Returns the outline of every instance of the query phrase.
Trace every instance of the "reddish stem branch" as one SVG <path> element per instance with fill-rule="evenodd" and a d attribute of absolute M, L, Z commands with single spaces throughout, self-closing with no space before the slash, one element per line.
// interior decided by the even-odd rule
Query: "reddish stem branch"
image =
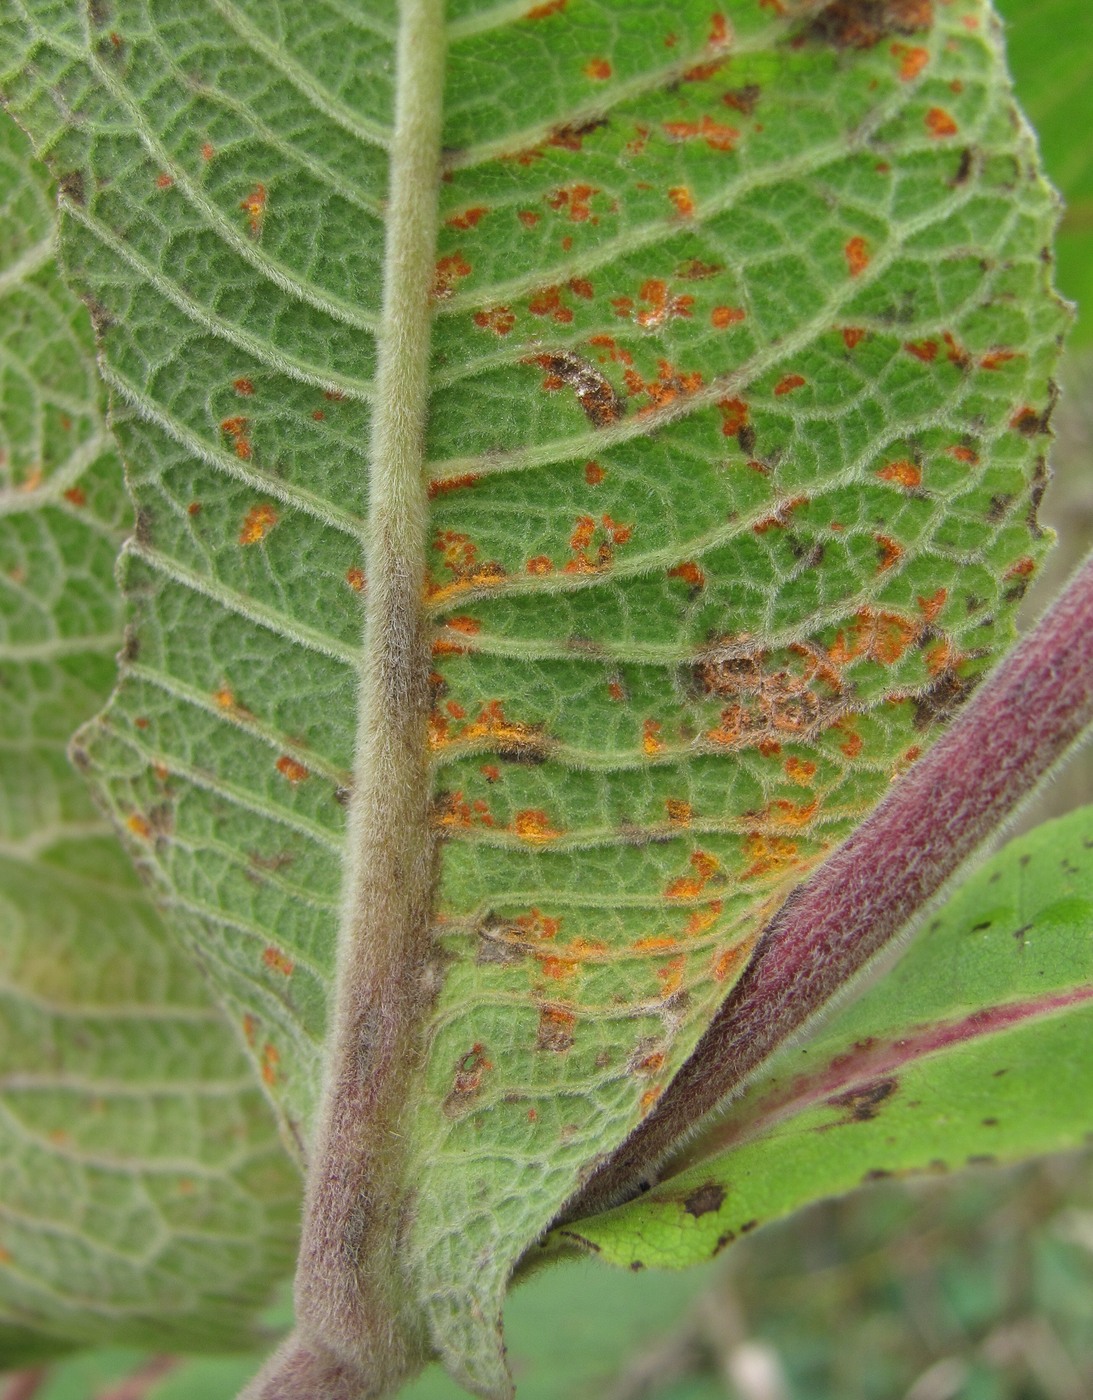
<path fill-rule="evenodd" d="M 780 1046 L 818 1013 L 906 926 L 916 918 L 977 848 L 1001 826 L 1093 721 L 1093 556 L 1034 629 L 983 684 L 958 720 L 835 854 L 793 894 L 765 931 L 751 963 L 653 1112 L 568 1203 L 561 1218 L 569 1220 L 601 1211 L 633 1195 L 706 1114 L 735 1093 Z"/>

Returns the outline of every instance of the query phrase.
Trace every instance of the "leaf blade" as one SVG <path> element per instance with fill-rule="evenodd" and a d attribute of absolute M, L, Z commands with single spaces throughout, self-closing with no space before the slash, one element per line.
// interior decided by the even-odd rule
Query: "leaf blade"
<path fill-rule="evenodd" d="M 0 830 L 0 1144 L 6 1189 L 0 1215 L 0 1313 L 7 1331 L 28 1333 L 45 1350 L 105 1340 L 203 1349 L 251 1340 L 271 1274 L 286 1268 L 293 1244 L 296 1183 L 260 1095 L 200 976 L 173 947 L 110 829 L 65 758 L 65 745 L 74 725 L 101 704 L 112 684 L 122 618 L 111 567 L 129 516 L 118 461 L 105 429 L 87 315 L 57 275 L 50 190 L 23 137 L 6 116 L 0 122 L 0 177 L 4 184 L 0 241 L 9 260 L 0 281 L 5 377 L 0 409 L 5 454 L 0 506 L 0 559 L 3 568 L 0 781 L 5 795 Z"/>
<path fill-rule="evenodd" d="M 1093 889 L 1088 856 L 1093 810 L 1085 807 L 1015 840 L 965 883 L 893 971 L 804 1047 L 784 1051 L 736 1106 L 687 1153 L 694 1163 L 639 1201 L 558 1232 L 566 1242 L 584 1241 L 611 1263 L 680 1267 L 722 1249 L 739 1234 L 815 1200 L 888 1176 L 951 1170 L 1080 1146 L 1087 1136 L 1086 1068 L 1093 1041 L 1093 993 L 1088 939 L 1093 926 Z"/>

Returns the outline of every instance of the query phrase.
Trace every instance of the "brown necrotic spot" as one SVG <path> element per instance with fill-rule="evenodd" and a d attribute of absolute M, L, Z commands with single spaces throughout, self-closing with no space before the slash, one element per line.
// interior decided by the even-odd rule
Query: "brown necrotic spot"
<path fill-rule="evenodd" d="M 813 19 L 807 30 L 808 36 L 814 40 L 842 49 L 870 49 L 891 35 L 910 35 L 930 27 L 933 21 L 932 0 L 832 0 Z"/>
<path fill-rule="evenodd" d="M 687 1196 L 683 1203 L 685 1212 L 697 1219 L 706 1214 L 719 1210 L 725 1198 L 726 1192 L 722 1186 L 712 1181 L 701 1186 Z"/>
<path fill-rule="evenodd" d="M 962 678 L 953 669 L 945 669 L 936 678 L 929 687 L 914 698 L 914 713 L 913 726 L 919 732 L 935 725 L 948 722 L 959 707 L 967 700 L 978 681 L 978 677 Z"/>
<path fill-rule="evenodd" d="M 456 1061 L 451 1090 L 444 1102 L 443 1109 L 448 1117 L 459 1117 L 472 1106 L 480 1090 L 483 1078 L 493 1067 L 481 1043 L 476 1043 Z"/>
<path fill-rule="evenodd" d="M 577 1019 L 571 1011 L 556 1005 L 543 1005 L 540 1009 L 539 1021 L 535 1048 L 540 1051 L 555 1053 L 563 1053 L 569 1050 L 574 1042 L 574 1029 Z"/>
<path fill-rule="evenodd" d="M 829 1105 L 846 1111 L 846 1122 L 867 1122 L 877 1118 L 881 1105 L 898 1090 L 898 1081 L 894 1078 L 886 1078 L 859 1087 L 827 1099 Z"/>
<path fill-rule="evenodd" d="M 604 427 L 616 422 L 623 416 L 625 409 L 623 401 L 606 377 L 591 363 L 571 351 L 558 351 L 532 357 L 528 362 L 536 364 L 546 372 L 543 388 L 553 392 L 564 386 L 573 390 L 581 408 L 591 423 L 597 427 Z"/>

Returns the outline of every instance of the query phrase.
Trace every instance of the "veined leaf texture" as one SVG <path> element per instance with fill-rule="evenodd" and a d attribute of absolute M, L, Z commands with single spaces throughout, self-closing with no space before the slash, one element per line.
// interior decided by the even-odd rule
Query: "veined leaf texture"
<path fill-rule="evenodd" d="M 506 1389 L 497 1319 L 509 1271 L 587 1174 L 647 1114 L 739 974 L 765 921 L 917 758 L 1012 635 L 1012 615 L 1046 544 L 1036 518 L 1063 311 L 1049 288 L 1054 204 L 1004 76 L 993 12 L 980 0 L 550 1 L 544 4 L 320 3 L 11 0 L 0 23 L 0 86 L 60 183 L 64 269 L 91 307 L 137 521 L 119 567 L 129 613 L 119 688 L 78 749 L 175 925 L 217 985 L 300 1159 L 313 1138 L 338 974 L 377 852 L 420 884 L 403 901 L 424 927 L 389 1004 L 412 1021 L 397 1111 L 387 1105 L 407 1290 L 453 1374 L 484 1395 Z M 364 967 L 397 963 L 375 920 L 351 955 Z M 369 744 L 372 731 L 395 735 L 389 769 Z M 426 195 L 409 188 L 418 169 L 436 171 Z M 362 1053 L 360 1076 L 386 1072 Z M 414 702 L 393 714 L 399 683 Z"/>

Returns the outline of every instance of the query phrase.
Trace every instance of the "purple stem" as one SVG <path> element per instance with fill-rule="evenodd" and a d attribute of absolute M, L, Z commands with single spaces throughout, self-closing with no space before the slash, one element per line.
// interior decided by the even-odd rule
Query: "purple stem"
<path fill-rule="evenodd" d="M 956 722 L 894 788 L 872 815 L 789 899 L 764 932 L 753 959 L 655 1109 L 568 1202 L 559 1220 L 588 1216 L 632 1197 L 704 1116 L 736 1092 L 783 1043 L 823 1009 L 901 929 L 917 917 L 983 841 L 997 831 L 1093 721 L 1093 556 L 1089 557 L 1038 624 L 983 683 Z"/>

